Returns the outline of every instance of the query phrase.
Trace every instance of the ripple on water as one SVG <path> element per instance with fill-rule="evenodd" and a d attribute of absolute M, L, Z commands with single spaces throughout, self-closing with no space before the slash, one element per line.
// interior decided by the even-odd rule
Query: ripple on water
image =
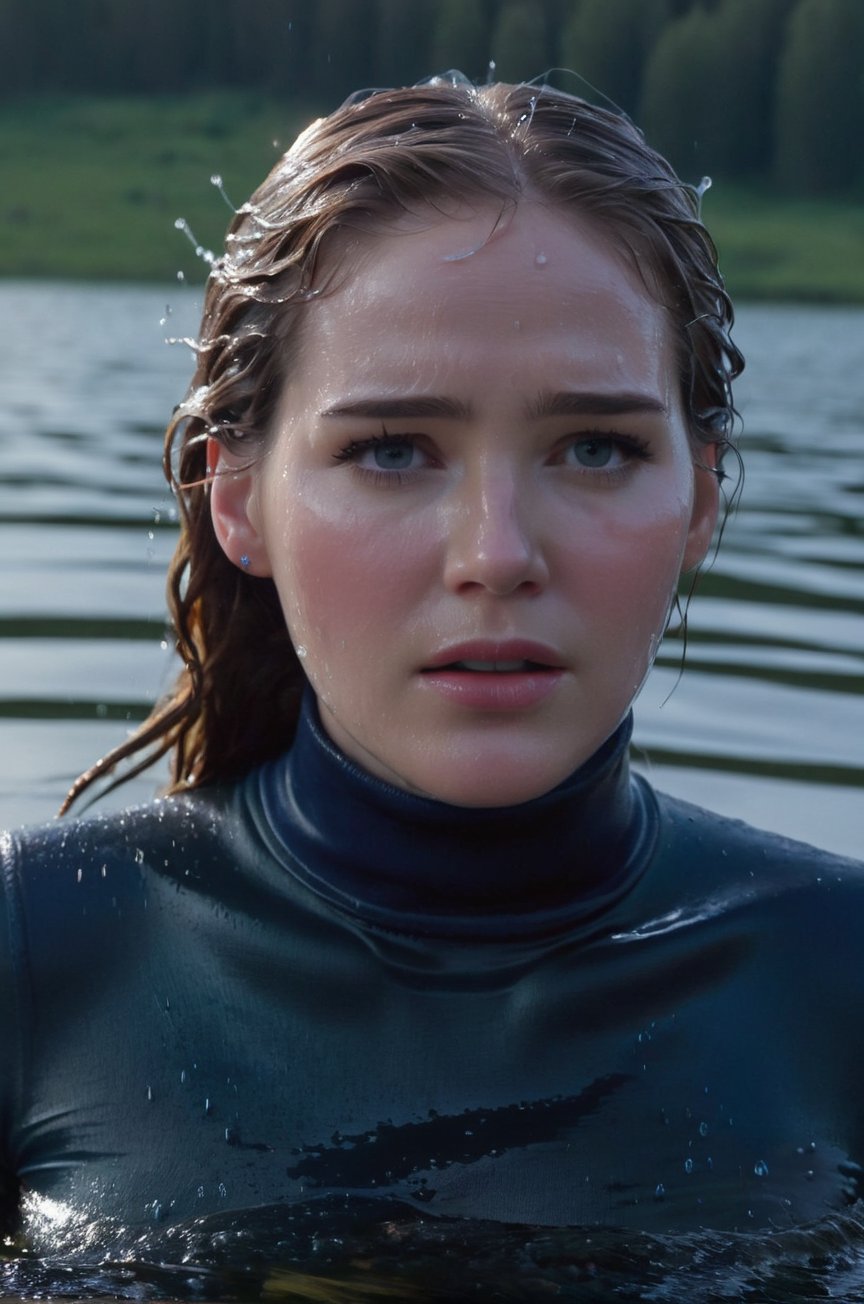
<path fill-rule="evenodd" d="M 66 1257 L 37 1258 L 24 1252 L 0 1265 L 1 1296 L 202 1301 L 299 1300 L 341 1302 L 387 1299 L 427 1302 L 573 1300 L 659 1301 L 668 1304 L 706 1304 L 710 1301 L 772 1301 L 795 1304 L 822 1299 L 864 1302 L 864 1222 L 850 1213 L 774 1233 L 699 1232 L 655 1237 L 610 1229 L 561 1229 L 433 1217 L 396 1201 L 330 1197 L 300 1206 L 273 1205 L 194 1220 L 134 1237 L 121 1235 L 84 1239 L 103 1246 Z"/>

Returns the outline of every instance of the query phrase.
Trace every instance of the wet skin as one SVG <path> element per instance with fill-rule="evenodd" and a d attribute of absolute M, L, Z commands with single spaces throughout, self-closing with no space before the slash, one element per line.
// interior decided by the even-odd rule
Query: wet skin
<path fill-rule="evenodd" d="M 649 671 L 681 572 L 699 563 L 710 541 L 717 510 L 715 479 L 695 459 L 683 413 L 668 316 L 624 257 L 591 223 L 525 201 L 504 222 L 486 210 L 459 218 L 406 219 L 380 236 L 362 236 L 329 252 L 338 274 L 332 289 L 305 307 L 298 358 L 286 382 L 267 450 L 250 470 L 221 449 L 211 502 L 217 535 L 232 561 L 248 555 L 252 574 L 273 576 L 295 647 L 319 700 L 324 728 L 347 755 L 379 778 L 444 801 L 481 807 L 523 802 L 551 789 L 588 758 L 618 725 Z"/>

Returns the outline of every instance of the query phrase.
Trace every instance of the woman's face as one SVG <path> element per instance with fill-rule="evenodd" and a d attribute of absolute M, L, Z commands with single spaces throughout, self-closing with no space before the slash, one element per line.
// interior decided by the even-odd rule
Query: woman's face
<path fill-rule="evenodd" d="M 526 201 L 497 228 L 495 212 L 408 222 L 340 248 L 337 287 L 305 307 L 298 357 L 283 391 L 268 452 L 248 471 L 220 452 L 222 471 L 213 484 L 213 518 L 224 549 L 235 562 L 246 553 L 252 574 L 273 576 L 294 645 L 317 696 L 324 728 L 345 753 L 370 772 L 398 786 L 459 805 L 490 806 L 527 801 L 551 789 L 588 758 L 619 724 L 651 666 L 681 571 L 698 563 L 710 541 L 717 508 L 714 476 L 694 467 L 667 318 L 634 271 L 595 226 Z"/>

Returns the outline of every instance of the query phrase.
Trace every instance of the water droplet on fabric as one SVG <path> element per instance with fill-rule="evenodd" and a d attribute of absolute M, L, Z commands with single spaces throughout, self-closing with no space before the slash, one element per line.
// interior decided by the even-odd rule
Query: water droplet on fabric
<path fill-rule="evenodd" d="M 658 1183 L 655 1188 L 654 1195 L 655 1200 L 664 1200 L 666 1193 L 665 1187 L 663 1183 Z"/>
<path fill-rule="evenodd" d="M 754 1166 L 754 1173 L 757 1177 L 762 1178 L 766 1177 L 769 1171 L 767 1165 L 764 1160 L 758 1160 Z"/>
<path fill-rule="evenodd" d="M 684 1163 L 684 1169 L 685 1173 L 689 1175 L 693 1173 L 694 1164 L 692 1158 L 688 1157 Z"/>
<path fill-rule="evenodd" d="M 705 1121 L 700 1122 L 698 1130 L 701 1137 L 707 1137 L 709 1130 L 708 1126 Z"/>

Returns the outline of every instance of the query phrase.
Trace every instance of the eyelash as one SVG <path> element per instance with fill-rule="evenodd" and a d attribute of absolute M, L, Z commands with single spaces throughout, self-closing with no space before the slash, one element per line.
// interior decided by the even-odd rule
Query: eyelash
<path fill-rule="evenodd" d="M 370 478 L 374 484 L 392 488 L 398 487 L 413 471 L 386 470 L 361 467 L 356 464 L 362 454 L 373 449 L 381 447 L 398 447 L 408 444 L 416 446 L 418 436 L 412 434 L 401 435 L 397 433 L 384 432 L 383 434 L 352 441 L 342 449 L 333 454 L 333 460 L 340 463 L 353 463 L 355 473 L 366 478 Z"/>
<path fill-rule="evenodd" d="M 418 438 L 416 434 L 385 433 L 360 440 L 353 440 L 342 449 L 332 455 L 335 462 L 354 464 L 354 471 L 365 478 L 372 478 L 373 484 L 397 488 L 408 477 L 415 473 L 413 467 L 406 471 L 375 469 L 355 465 L 363 454 L 375 448 L 410 445 L 416 447 Z M 609 430 L 591 429 L 579 432 L 566 442 L 562 450 L 562 454 L 576 445 L 594 442 L 608 442 L 626 457 L 625 464 L 608 470 L 602 467 L 594 468 L 593 475 L 598 480 L 604 477 L 609 481 L 618 478 L 625 472 L 627 463 L 631 461 L 650 462 L 654 456 L 649 442 L 631 435 Z M 586 474 L 592 474 L 591 468 L 585 468 Z"/>

